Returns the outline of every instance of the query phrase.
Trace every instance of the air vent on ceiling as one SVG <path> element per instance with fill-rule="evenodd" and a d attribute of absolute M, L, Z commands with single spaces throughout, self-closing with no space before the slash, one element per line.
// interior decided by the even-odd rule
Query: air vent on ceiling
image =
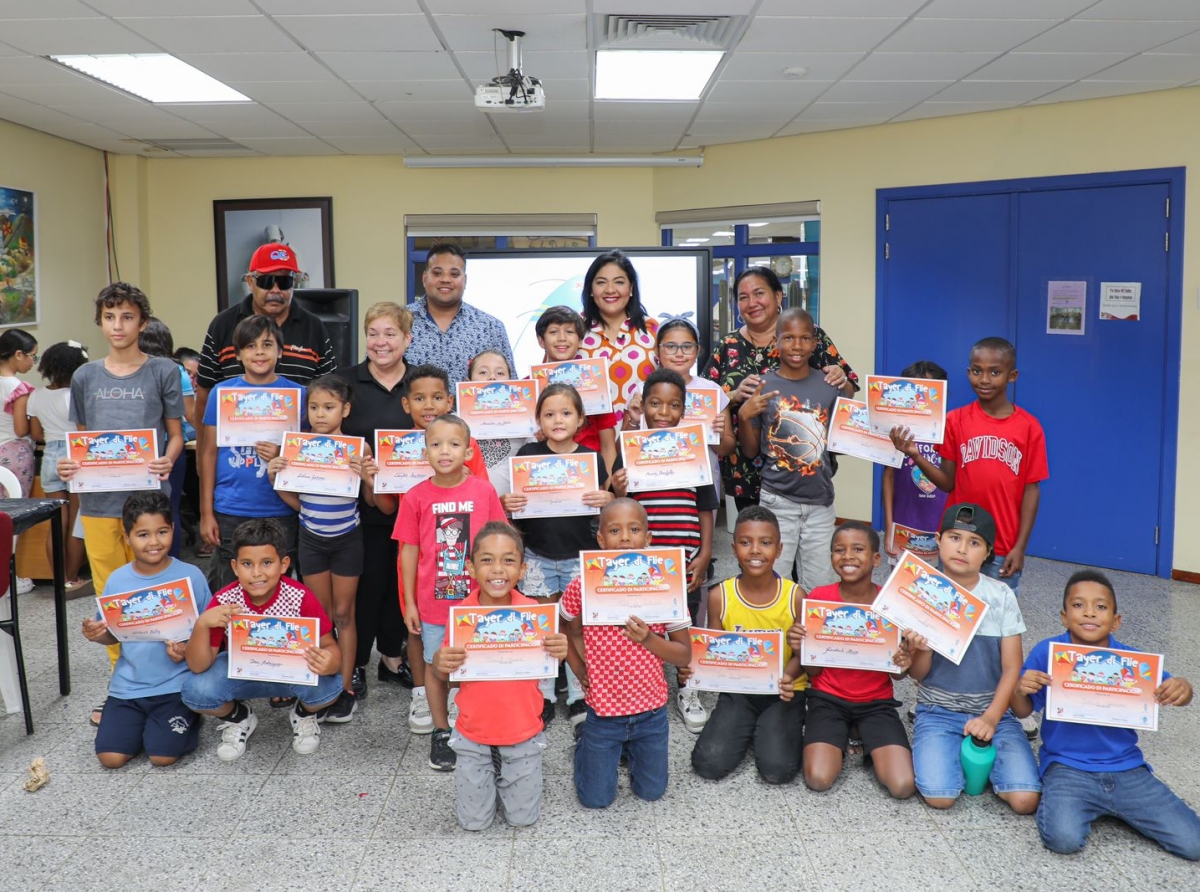
<path fill-rule="evenodd" d="M 652 50 L 693 49 L 731 49 L 746 27 L 746 16 L 710 16 L 611 14 L 596 16 L 594 33 L 597 41 L 596 49 L 641 49 Z"/>

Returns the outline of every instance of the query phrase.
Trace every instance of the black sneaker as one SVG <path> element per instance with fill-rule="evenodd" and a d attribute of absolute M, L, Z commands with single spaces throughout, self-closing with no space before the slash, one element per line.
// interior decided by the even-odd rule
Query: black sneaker
<path fill-rule="evenodd" d="M 435 729 L 432 733 L 430 751 L 429 766 L 435 770 L 445 772 L 454 770 L 456 765 L 456 754 L 449 745 L 450 729 Z"/>
<path fill-rule="evenodd" d="M 328 723 L 347 723 L 351 721 L 358 705 L 356 696 L 351 692 L 343 691 L 335 702 L 321 711 L 320 721 Z"/>
<path fill-rule="evenodd" d="M 378 665 L 377 675 L 379 682 L 399 684 L 403 687 L 411 690 L 414 686 L 411 670 L 407 663 L 402 663 L 400 669 L 393 673 L 381 659 Z"/>
<path fill-rule="evenodd" d="M 542 719 L 545 727 L 548 728 L 549 724 L 553 721 L 556 715 L 556 701 L 544 700 L 542 715 Z"/>
<path fill-rule="evenodd" d="M 568 704 L 567 709 L 568 716 L 573 728 L 578 728 L 586 720 L 586 703 L 583 699 Z"/>
<path fill-rule="evenodd" d="M 365 667 L 361 666 L 356 666 L 352 672 L 351 687 L 356 698 L 360 701 L 364 700 L 367 695 L 367 684 Z"/>
<path fill-rule="evenodd" d="M 567 670 L 567 665 L 564 660 L 560 665 L 559 672 L 555 682 L 555 691 L 558 696 L 565 695 L 568 691 L 568 686 L 566 674 Z"/>

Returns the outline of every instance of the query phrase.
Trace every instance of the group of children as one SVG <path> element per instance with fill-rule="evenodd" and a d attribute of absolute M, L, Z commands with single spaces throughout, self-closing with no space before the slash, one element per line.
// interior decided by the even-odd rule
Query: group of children
<path fill-rule="evenodd" d="M 780 435 L 802 413 L 828 421 L 832 388 L 807 373 L 814 327 L 808 314 L 788 310 L 779 323 L 780 370 L 738 409 L 743 451 L 765 453 L 764 505 L 743 510 L 732 539 L 740 572 L 707 592 L 707 624 L 713 628 L 785 632 L 784 670 L 778 696 L 721 695 L 700 726 L 691 761 L 697 774 L 716 780 L 729 774 L 750 750 L 766 783 L 789 783 L 801 772 L 812 790 L 830 789 L 857 739 L 880 783 L 897 799 L 918 791 L 932 808 L 949 808 L 965 786 L 957 752 L 965 734 L 997 745 L 992 788 L 1018 814 L 1036 813 L 1044 841 L 1057 852 L 1082 847 L 1095 816 L 1115 814 L 1180 856 L 1200 859 L 1200 818 L 1149 773 L 1131 731 L 1043 721 L 1040 770 L 1017 718 L 1043 706 L 1047 641 L 1036 646 L 1022 669 L 1022 614 L 1009 584 L 1020 571 L 1046 462 L 1035 421 L 1007 401 L 1007 384 L 1017 376 L 1012 346 L 981 341 L 971 355 L 970 377 L 980 402 L 952 414 L 939 468 L 899 429 L 892 440 L 954 502 L 939 519 L 938 558 L 943 573 L 990 606 L 980 630 L 958 665 L 933 652 L 921 635 L 906 631 L 892 674 L 801 665 L 803 597 L 870 605 L 882 549 L 876 531 L 854 521 L 834 528 L 831 477 L 823 439 Z M 554 714 L 552 692 L 537 681 L 461 682 L 452 730 L 449 676 L 469 658 L 447 630 L 450 605 L 503 606 L 557 599 L 562 633 L 545 637 L 546 654 L 570 667 L 575 789 L 582 806 L 599 809 L 614 802 L 622 760 L 634 795 L 653 801 L 668 786 L 668 662 L 677 666 L 681 709 L 689 692 L 690 634 L 709 574 L 716 494 L 694 489 L 627 493 L 627 478 L 607 432 L 616 426 L 674 427 L 683 416 L 688 381 L 665 360 L 644 382 L 640 402 L 617 418 L 587 417 L 574 387 L 544 387 L 535 410 L 542 438 L 507 450 L 510 455 L 593 452 L 604 458 L 600 489 L 582 497 L 600 516 L 509 522 L 523 497 L 491 485 L 485 451 L 453 409 L 450 383 L 440 368 L 417 366 L 406 379 L 404 407 L 422 431 L 432 475 L 400 498 L 373 491 L 376 466 L 369 454 L 357 463 L 366 502 L 396 516 L 400 582 L 414 663 L 410 729 L 431 733 L 430 766 L 456 772 L 457 812 L 463 828 L 488 827 L 500 807 L 511 825 L 532 824 L 540 813 L 544 727 Z M 354 709 L 352 613 L 348 614 L 343 582 L 357 577 L 351 533 L 358 523 L 354 501 L 298 496 L 301 583 L 287 576 L 296 540 L 278 518 L 219 511 L 208 522 L 232 524 L 228 582 L 214 584 L 171 556 L 170 504 L 157 492 L 83 499 L 87 545 L 107 570 L 98 586 L 106 593 L 129 591 L 186 575 L 204 608 L 187 643 L 122 645 L 96 743 L 101 763 L 116 768 L 144 749 L 155 764 L 169 764 L 196 747 L 197 713 L 219 719 L 221 760 L 241 757 L 258 722 L 246 700 L 271 697 L 290 708 L 294 751 L 307 755 L 319 747 L 321 724 Z M 85 366 L 72 380 L 72 421 L 105 429 L 158 427 L 167 448 L 153 468 L 164 480 L 180 444 L 178 380 L 128 348 L 149 312 L 135 294 L 106 289 L 97 300 L 97 319 L 110 343 L 110 357 Z M 629 617 L 624 626 L 583 625 L 577 553 L 594 545 L 607 550 L 670 544 L 685 547 L 692 617 L 669 625 Z M 304 652 L 315 687 L 228 679 L 225 629 L 234 613 L 316 618 L 319 641 Z M 1091 571 L 1072 578 L 1063 596 L 1065 641 L 1111 644 L 1120 620 L 1111 583 Z M 281 338 L 270 322 L 234 335 L 248 386 L 271 386 Z M 307 423 L 317 432 L 337 433 L 353 399 L 342 384 L 319 379 L 306 388 Z M 574 359 L 583 330 L 566 308 L 556 308 L 537 324 L 547 360 Z M 977 473 L 988 450 L 971 446 L 988 425 L 1012 421 L 1007 467 L 1015 482 Z M 697 332 L 683 321 L 659 329 L 660 358 L 686 359 Z M 912 745 L 897 711 L 892 680 L 908 675 L 919 685 Z M 1166 679 L 1155 695 L 1163 705 L 1187 705 L 1192 687 L 1179 677 Z M 260 443 L 262 495 L 281 466 L 277 448 Z M 88 639 L 114 644 L 99 617 L 83 624 Z M 473 364 L 472 376 L 513 370 L 490 368 L 489 354 Z M 64 457 L 56 468 L 65 481 L 78 467 Z M 119 396 L 137 375 L 142 397 Z M 793 559 L 800 566 L 800 585 L 789 580 Z M 719 421 L 722 449 L 733 446 Z"/>

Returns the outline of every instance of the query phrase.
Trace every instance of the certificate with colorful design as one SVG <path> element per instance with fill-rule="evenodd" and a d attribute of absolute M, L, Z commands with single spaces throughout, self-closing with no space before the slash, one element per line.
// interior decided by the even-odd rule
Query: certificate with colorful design
<path fill-rule="evenodd" d="M 907 426 L 916 441 L 940 444 L 944 440 L 946 416 L 946 381 L 939 380 L 867 375 L 866 402 L 871 429 L 876 433 L 886 435 L 896 426 Z"/>
<path fill-rule="evenodd" d="M 544 646 L 545 636 L 558 632 L 558 613 L 556 604 L 493 607 L 471 606 L 449 608 L 450 645 L 466 649 L 466 658 L 461 667 L 449 676 L 450 681 L 482 681 L 540 679 L 557 677 L 559 661 L 550 657 Z"/>
<path fill-rule="evenodd" d="M 987 604 L 911 553 L 905 552 L 870 607 L 873 611 L 904 630 L 910 630 L 926 637 L 932 649 L 958 666 L 989 608 Z"/>
<path fill-rule="evenodd" d="M 783 633 L 760 631 L 730 631 L 699 628 L 692 628 L 689 632 L 691 647 L 690 675 L 686 687 L 701 690 L 752 695 L 779 695 L 783 666 Z"/>
<path fill-rule="evenodd" d="M 1162 684 L 1163 660 L 1162 655 L 1110 648 L 1050 642 L 1048 673 L 1052 680 L 1046 689 L 1045 718 L 1058 721 L 1153 731 L 1158 729 L 1158 704 L 1153 693 Z"/>
<path fill-rule="evenodd" d="M 687 571 L 683 548 L 652 549 L 585 551 L 580 553 L 582 616 L 583 625 L 624 625 L 630 616 L 636 616 L 647 623 L 675 623 L 689 618 L 686 600 Z"/>
<path fill-rule="evenodd" d="M 425 431 L 415 430 L 377 430 L 375 441 L 375 459 L 378 471 L 374 481 L 374 492 L 390 494 L 405 493 L 415 486 L 433 476 L 433 470 L 425 455 Z"/>
<path fill-rule="evenodd" d="M 891 659 L 900 649 L 900 629 L 892 622 L 873 612 L 865 605 L 836 601 L 803 599 L 802 612 L 805 635 L 799 655 L 802 665 L 893 672 L 900 671 Z"/>
<path fill-rule="evenodd" d="M 274 489 L 279 490 L 318 495 L 358 497 L 361 478 L 351 465 L 351 460 L 363 456 L 364 438 L 290 431 L 284 434 L 281 454 L 288 464 L 276 475 Z"/>
<path fill-rule="evenodd" d="M 607 358 L 593 358 L 531 365 L 531 374 L 534 380 L 547 384 L 564 383 L 572 385 L 579 393 L 583 402 L 585 414 L 589 415 L 611 413 L 613 409 L 609 375 L 609 366 Z"/>
<path fill-rule="evenodd" d="M 109 431 L 78 431 L 67 434 L 68 458 L 80 465 L 69 483 L 69 491 L 73 493 L 156 490 L 161 488 L 160 478 L 149 469 L 149 465 L 158 455 L 157 431 L 152 429 Z"/>
<path fill-rule="evenodd" d="M 599 490 L 598 466 L 599 456 L 590 452 L 565 455 L 541 455 L 509 458 L 513 494 L 526 496 L 528 500 L 524 510 L 512 514 L 513 518 L 526 518 L 530 517 L 596 515 L 600 510 L 582 503 L 582 494 Z"/>
<path fill-rule="evenodd" d="M 96 599 L 102 617 L 113 637 L 122 642 L 184 641 L 189 638 L 199 613 L 189 579 L 182 578 L 151 588 L 103 596 Z"/>
<path fill-rule="evenodd" d="M 711 466 L 704 429 L 701 425 L 693 424 L 661 429 L 624 431 L 619 434 L 623 465 L 627 473 L 628 492 L 638 492 L 702 486 L 712 483 Z"/>
<path fill-rule="evenodd" d="M 462 382 L 457 384 L 457 414 L 469 424 L 472 437 L 476 439 L 524 438 L 533 436 L 537 429 L 536 408 L 538 392 L 535 383 L 530 380 Z"/>
<path fill-rule="evenodd" d="M 310 647 L 319 646 L 319 620 L 311 618 L 263 616 L 256 614 L 232 614 L 227 630 L 228 650 L 228 679 L 265 681 L 314 686 L 319 683 L 318 677 L 308 665 L 304 652 Z"/>
<path fill-rule="evenodd" d="M 300 423 L 301 389 L 295 388 L 248 387 L 222 387 L 217 390 L 217 445 L 227 447 L 249 447 L 261 441 L 277 443 L 286 431 L 299 429 Z"/>
<path fill-rule="evenodd" d="M 861 458 L 898 469 L 903 462 L 904 456 L 893 445 L 889 435 L 876 433 L 871 429 L 866 403 L 840 396 L 835 403 L 833 418 L 828 432 L 827 451 Z"/>
<path fill-rule="evenodd" d="M 938 545 L 936 533 L 929 531 L 922 531 L 897 523 L 893 523 L 891 546 L 890 550 L 895 553 L 901 553 L 907 551 L 927 562 L 932 562 L 938 557 Z"/>
<path fill-rule="evenodd" d="M 704 427 L 707 445 L 720 445 L 720 436 L 714 431 L 714 423 L 728 403 L 728 398 L 720 387 L 695 379 L 686 389 L 684 411 L 682 419 L 685 424 L 699 423 Z"/>

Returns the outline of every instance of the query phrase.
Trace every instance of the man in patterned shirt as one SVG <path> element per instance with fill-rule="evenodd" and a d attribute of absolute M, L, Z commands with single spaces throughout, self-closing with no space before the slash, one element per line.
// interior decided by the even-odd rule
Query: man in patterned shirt
<path fill-rule="evenodd" d="M 514 366 L 511 348 L 504 324 L 497 318 L 462 301 L 467 280 L 465 255 L 458 245 L 450 243 L 437 243 L 430 248 L 423 278 L 425 297 L 409 306 L 413 312 L 412 342 L 405 355 L 405 362 L 412 366 L 428 363 L 446 369 L 452 383 L 468 380 L 468 366 L 471 358 L 486 350 L 498 350 L 505 356 L 511 370 Z"/>

